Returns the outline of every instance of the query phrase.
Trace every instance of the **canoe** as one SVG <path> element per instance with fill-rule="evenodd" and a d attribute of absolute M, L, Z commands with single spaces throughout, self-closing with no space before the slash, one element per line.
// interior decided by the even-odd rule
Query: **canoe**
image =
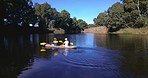
<path fill-rule="evenodd" d="M 46 49 L 57 48 L 63 48 L 72 49 L 76 49 L 78 47 L 74 46 L 66 46 L 68 47 L 64 46 L 56 46 L 48 44 L 46 44 L 45 47 Z"/>

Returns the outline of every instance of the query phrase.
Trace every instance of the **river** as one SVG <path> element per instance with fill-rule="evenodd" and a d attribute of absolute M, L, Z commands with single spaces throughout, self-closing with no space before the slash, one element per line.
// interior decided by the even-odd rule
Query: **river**
<path fill-rule="evenodd" d="M 48 34 L 41 34 L 15 35 L 1 35 L 0 38 L 0 53 L 1 51 L 0 58 L 0 78 L 148 78 L 148 36 L 146 35 L 108 35 L 100 34 L 87 33 L 83 34 L 62 35 Z M 46 49 L 46 51 L 41 51 L 41 48 L 40 43 L 43 42 L 51 42 L 55 36 L 58 39 L 64 39 L 66 36 L 69 40 L 69 41 L 75 43 L 73 44 L 77 46 L 77 49 Z"/>

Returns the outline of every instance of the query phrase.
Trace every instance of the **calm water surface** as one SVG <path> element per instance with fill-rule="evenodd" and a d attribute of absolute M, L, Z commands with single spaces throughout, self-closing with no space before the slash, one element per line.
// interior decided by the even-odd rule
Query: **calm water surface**
<path fill-rule="evenodd" d="M 96 34 L 86 33 L 88 34 L 66 35 L 42 34 L 37 34 L 21 35 L 15 36 L 11 35 L 1 35 L 0 38 L 0 53 L 1 51 L 0 58 L 0 78 L 148 78 L 148 36 L 146 35 L 106 35 Z M 43 41 L 47 42 L 51 42 L 54 37 L 58 38 L 59 39 L 63 39 L 66 37 L 78 47 L 77 49 L 51 49 L 44 51 L 40 51 L 42 47 L 38 44 Z"/>

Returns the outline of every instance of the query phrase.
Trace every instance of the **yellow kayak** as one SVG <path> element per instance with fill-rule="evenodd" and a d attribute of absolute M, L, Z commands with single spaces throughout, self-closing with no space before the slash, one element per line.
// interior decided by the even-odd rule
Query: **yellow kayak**
<path fill-rule="evenodd" d="M 72 49 L 76 49 L 78 47 L 74 46 L 63 46 L 65 45 L 60 46 L 56 46 L 48 44 L 46 44 L 45 47 L 46 49 L 55 48 L 65 48 Z"/>

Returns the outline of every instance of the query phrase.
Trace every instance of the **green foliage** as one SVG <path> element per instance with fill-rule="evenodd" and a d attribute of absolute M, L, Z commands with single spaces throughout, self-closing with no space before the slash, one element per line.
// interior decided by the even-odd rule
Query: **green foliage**
<path fill-rule="evenodd" d="M 70 13 L 68 11 L 64 10 L 62 10 L 60 14 L 60 16 L 62 19 L 60 20 L 67 21 L 70 17 Z"/>
<path fill-rule="evenodd" d="M 38 20 L 41 20 L 39 21 L 40 23 L 39 22 L 40 28 L 45 29 L 43 28 L 47 28 L 49 22 L 48 19 L 49 14 L 48 13 L 51 8 L 51 7 L 47 2 L 42 4 L 41 5 L 37 3 L 35 5 L 35 14 L 38 16 Z"/>
<path fill-rule="evenodd" d="M 138 28 L 148 26 L 148 1 L 146 0 L 120 0 L 123 2 L 121 3 L 118 2 L 114 4 L 109 8 L 108 8 L 107 12 L 100 13 L 97 17 L 98 18 L 94 18 L 94 21 L 95 25 L 104 26 L 104 25 L 109 27 L 116 28 L 118 29 L 127 27 Z"/>
<path fill-rule="evenodd" d="M 2 0 L 0 4 L 1 9 L 2 7 L 1 11 L 0 16 L 1 14 L 0 19 L 0 24 L 1 26 L 6 25 L 10 25 L 19 26 L 17 25 L 28 26 L 29 24 L 30 23 L 34 23 L 36 18 L 34 14 L 34 9 L 32 8 L 33 4 L 30 0 Z"/>
<path fill-rule="evenodd" d="M 51 20 L 49 23 L 48 28 L 54 28 L 55 26 L 56 20 Z"/>
<path fill-rule="evenodd" d="M 35 6 L 35 13 L 38 17 L 38 19 L 40 23 L 40 28 L 60 28 L 64 29 L 66 33 L 80 33 L 82 29 L 84 29 L 87 24 L 85 21 L 81 20 L 77 20 L 76 17 L 72 18 L 70 17 L 70 13 L 68 11 L 64 10 L 63 10 L 60 12 L 59 12 L 54 8 L 51 7 L 50 4 L 46 3 L 40 4 L 36 3 Z"/>
<path fill-rule="evenodd" d="M 118 2 L 114 4 L 113 3 L 112 8 L 111 6 L 108 10 L 108 14 L 110 18 L 110 20 L 111 20 L 109 24 L 111 25 L 109 26 L 122 27 L 122 24 L 126 22 L 123 20 L 123 16 L 124 12 L 123 5 L 122 5 Z"/>
<path fill-rule="evenodd" d="M 109 26 L 112 20 L 106 12 L 102 13 L 101 13 L 97 16 L 98 17 L 94 19 L 95 25 L 100 26 Z"/>
<path fill-rule="evenodd" d="M 56 28 L 60 28 L 64 29 L 66 33 L 80 33 L 82 29 L 84 29 L 87 25 L 87 23 L 86 22 L 82 20 L 77 20 L 75 17 L 74 19 L 70 17 L 70 13 L 68 11 L 64 10 L 63 10 L 60 12 L 59 12 L 54 8 L 50 7 L 52 6 L 46 2 L 46 3 L 41 4 L 35 3 L 35 5 L 34 6 L 31 0 L 1 0 L 0 4 L 1 10 L 0 15 L 0 27 L 6 27 L 6 25 L 8 25 L 17 30 L 16 28 L 20 25 L 22 26 L 18 28 L 26 29 L 31 28 L 29 25 L 29 24 L 33 24 L 33 27 L 35 24 L 39 24 L 38 30 L 39 29 L 43 30 L 45 29 Z"/>
<path fill-rule="evenodd" d="M 86 22 L 81 19 L 80 18 L 77 22 L 77 26 L 81 29 L 84 30 L 86 28 L 87 24 Z"/>
<path fill-rule="evenodd" d="M 70 15 L 70 13 L 68 11 L 64 10 L 62 10 L 60 14 L 59 12 L 59 18 L 61 22 L 60 25 L 60 27 L 64 29 L 68 29 L 68 28 L 70 24 L 69 22 L 71 22 Z"/>

